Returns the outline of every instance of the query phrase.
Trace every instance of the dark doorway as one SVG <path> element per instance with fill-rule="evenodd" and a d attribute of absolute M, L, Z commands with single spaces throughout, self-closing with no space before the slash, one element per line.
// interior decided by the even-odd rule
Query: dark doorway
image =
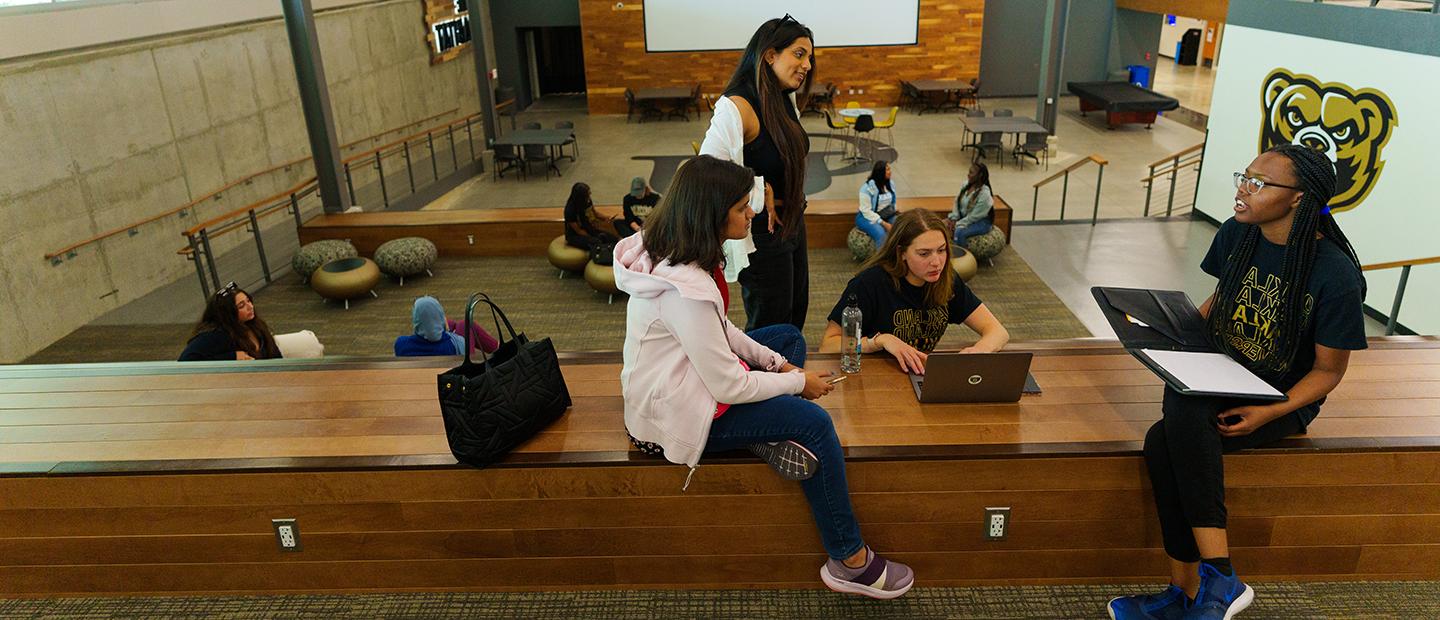
<path fill-rule="evenodd" d="M 584 93 L 586 88 L 583 45 L 579 26 L 520 28 L 518 41 L 525 74 L 524 83 L 533 100 L 547 95 L 565 93 Z"/>

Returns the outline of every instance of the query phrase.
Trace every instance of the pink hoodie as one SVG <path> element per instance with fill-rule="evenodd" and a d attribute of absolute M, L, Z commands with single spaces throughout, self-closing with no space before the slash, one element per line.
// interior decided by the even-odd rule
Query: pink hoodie
<path fill-rule="evenodd" d="M 613 268 L 617 287 L 629 295 L 621 380 L 626 429 L 638 440 L 660 444 L 668 461 L 695 467 L 705 446 L 718 402 L 737 404 L 756 402 L 787 394 L 797 394 L 804 390 L 805 378 L 801 372 L 776 373 L 787 362 L 783 356 L 755 342 L 725 317 L 720 294 L 711 275 L 693 264 L 654 263 L 644 248 L 641 233 L 622 239 L 615 247 Z M 741 357 L 759 370 L 746 371 L 737 361 Z"/>

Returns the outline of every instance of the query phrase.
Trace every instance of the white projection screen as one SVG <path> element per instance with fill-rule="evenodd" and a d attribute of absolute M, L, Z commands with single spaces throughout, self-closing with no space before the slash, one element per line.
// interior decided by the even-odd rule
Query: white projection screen
<path fill-rule="evenodd" d="M 781 2 L 758 0 L 645 0 L 643 8 L 647 52 L 681 52 L 743 49 L 759 25 L 767 20 L 789 14 L 812 30 L 818 47 L 914 45 L 918 42 L 919 0 L 900 0 L 882 3 L 871 0 L 792 0 Z"/>

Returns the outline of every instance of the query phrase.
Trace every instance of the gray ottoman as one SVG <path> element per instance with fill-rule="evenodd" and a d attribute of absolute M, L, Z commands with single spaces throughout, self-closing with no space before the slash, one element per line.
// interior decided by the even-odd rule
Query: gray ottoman
<path fill-rule="evenodd" d="M 847 237 L 847 244 L 853 259 L 857 262 L 862 262 L 869 259 L 875 252 L 877 248 L 873 239 L 857 227 L 851 229 Z"/>
<path fill-rule="evenodd" d="M 432 269 L 438 257 L 438 251 L 434 243 L 422 237 L 407 237 L 390 240 L 380 245 L 374 253 L 374 261 L 381 272 L 389 276 L 398 278 L 401 286 L 403 286 L 405 277 L 418 275 L 422 273 L 433 276 Z"/>
<path fill-rule="evenodd" d="M 993 265 L 993 258 L 1001 253 L 1006 248 L 1006 238 L 1004 233 L 999 227 L 992 227 L 990 231 L 984 234 L 971 237 L 966 240 L 967 249 L 974 254 L 977 259 L 982 259 Z"/>
<path fill-rule="evenodd" d="M 314 272 L 326 263 L 343 258 L 359 257 L 358 250 L 347 240 L 322 240 L 306 244 L 297 251 L 292 260 L 292 270 L 308 282 Z"/>

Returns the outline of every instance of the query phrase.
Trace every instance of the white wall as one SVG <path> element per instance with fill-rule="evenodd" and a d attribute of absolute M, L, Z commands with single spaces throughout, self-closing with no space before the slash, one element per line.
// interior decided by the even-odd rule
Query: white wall
<path fill-rule="evenodd" d="M 1243 170 L 1258 153 L 1260 127 L 1265 118 L 1262 109 L 1262 81 L 1278 66 L 1317 78 L 1321 82 L 1340 82 L 1354 89 L 1373 88 L 1385 93 L 1394 104 L 1398 123 L 1382 152 L 1384 164 L 1377 182 L 1364 201 L 1335 217 L 1354 245 L 1363 265 L 1440 255 L 1440 213 L 1434 193 L 1434 147 L 1440 143 L 1440 125 L 1433 118 L 1440 97 L 1440 80 L 1421 77 L 1440 75 L 1440 58 L 1231 25 L 1227 28 L 1222 55 L 1245 62 L 1226 62 L 1217 74 L 1209 122 L 1209 135 L 1196 208 L 1221 221 L 1233 216 L 1233 171 Z M 1422 266 L 1413 269 L 1398 321 L 1421 334 L 1440 334 L 1440 266 Z M 1366 304 L 1388 314 L 1399 275 L 1399 269 L 1367 272 L 1370 292 Z"/>
<path fill-rule="evenodd" d="M 1206 25 L 1206 21 L 1176 15 L 1176 22 L 1173 26 L 1168 23 L 1168 19 L 1163 22 L 1157 50 L 1160 55 L 1174 60 L 1176 47 L 1187 30 L 1194 28 L 1202 30 L 1202 36 Z"/>

